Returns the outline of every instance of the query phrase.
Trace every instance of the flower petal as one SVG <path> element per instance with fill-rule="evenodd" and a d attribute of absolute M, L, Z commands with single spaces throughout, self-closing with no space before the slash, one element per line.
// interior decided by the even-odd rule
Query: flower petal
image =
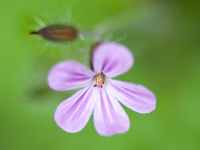
<path fill-rule="evenodd" d="M 122 107 L 117 100 L 105 91 L 105 86 L 101 89 L 100 94 L 100 95 L 97 102 L 96 103 L 93 116 L 94 118 L 94 124 L 97 131 L 100 135 L 105 136 L 110 136 L 114 134 L 127 132 L 130 126 L 130 122 L 128 117 Z"/>
<path fill-rule="evenodd" d="M 138 85 L 131 83 L 119 81 L 111 79 L 110 79 L 105 80 L 109 83 L 107 88 L 108 90 L 112 95 L 113 96 L 123 104 L 129 108 L 139 113 L 149 113 L 155 109 L 156 107 L 156 98 L 154 94 L 149 90 L 143 86 L 142 85 Z"/>
<path fill-rule="evenodd" d="M 58 91 L 62 91 L 75 89 L 84 87 L 91 83 L 93 76 L 97 73 L 95 73 L 80 63 L 75 61 L 64 61 L 57 64 L 51 69 L 49 74 L 48 77 L 48 83 L 51 88 Z"/>
<path fill-rule="evenodd" d="M 115 77 L 122 74 L 126 72 L 132 67 L 133 63 L 133 58 L 132 54 L 129 49 L 124 46 L 123 45 L 112 42 L 107 42 L 109 43 L 103 43 L 98 46 L 97 47 L 94 51 L 93 56 L 93 65 L 94 71 L 99 73 L 102 72 L 108 77 Z"/>
<path fill-rule="evenodd" d="M 87 123 L 94 109 L 94 108 L 98 94 L 98 89 L 91 86 L 89 89 L 89 87 L 83 88 L 85 89 L 80 90 L 76 93 L 67 99 L 62 102 L 57 108 L 57 109 L 54 115 L 55 120 L 58 126 L 67 132 L 68 132 L 72 133 L 77 132 L 83 129 Z"/>

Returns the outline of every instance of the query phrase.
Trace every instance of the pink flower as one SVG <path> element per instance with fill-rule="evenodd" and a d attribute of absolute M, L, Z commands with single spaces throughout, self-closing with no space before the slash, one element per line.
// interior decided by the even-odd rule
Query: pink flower
<path fill-rule="evenodd" d="M 48 76 L 48 83 L 51 88 L 58 91 L 73 90 L 71 89 L 83 88 L 70 97 L 63 101 L 57 108 L 55 115 L 55 120 L 58 126 L 67 132 L 73 133 L 82 130 L 87 123 L 93 111 L 94 125 L 98 133 L 103 136 L 110 136 L 114 134 L 127 132 L 129 130 L 130 122 L 128 117 L 119 102 L 131 109 L 139 113 L 149 113 L 155 109 L 156 105 L 156 99 L 153 93 L 143 86 L 111 79 L 128 71 L 133 66 L 133 58 L 132 54 L 125 46 L 111 42 L 101 44 L 95 49 L 92 60 L 94 72 L 77 61 L 64 61 L 57 64 L 52 68 Z"/>

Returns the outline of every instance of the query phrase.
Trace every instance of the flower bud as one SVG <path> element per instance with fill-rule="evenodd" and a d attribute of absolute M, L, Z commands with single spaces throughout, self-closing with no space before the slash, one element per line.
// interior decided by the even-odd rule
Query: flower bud
<path fill-rule="evenodd" d="M 78 33 L 76 29 L 73 27 L 65 25 L 50 25 L 52 26 L 48 26 L 36 32 L 33 31 L 29 33 L 32 34 L 37 34 L 48 40 L 57 42 L 58 40 L 58 42 L 71 41 L 75 39 L 76 39 Z"/>

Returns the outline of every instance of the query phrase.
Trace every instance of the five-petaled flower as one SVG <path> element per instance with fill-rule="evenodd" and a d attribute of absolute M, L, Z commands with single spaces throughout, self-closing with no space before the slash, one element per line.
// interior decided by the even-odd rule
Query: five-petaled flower
<path fill-rule="evenodd" d="M 132 54 L 125 46 L 112 42 L 107 43 L 103 43 L 96 47 L 93 53 L 92 63 L 93 65 L 93 70 L 91 70 L 80 63 L 75 61 L 64 61 L 57 64 L 52 68 L 48 76 L 48 83 L 51 88 L 58 91 L 73 90 L 71 89 L 83 88 L 70 97 L 65 100 L 58 106 L 54 117 L 57 125 L 67 132 L 71 132 L 72 133 L 77 132 L 83 129 L 87 123 L 93 111 L 94 124 L 98 133 L 103 136 L 110 136 L 114 134 L 127 132 L 130 125 L 129 119 L 119 102 L 131 109 L 139 113 L 149 113 L 155 109 L 156 105 L 156 99 L 153 93 L 143 86 L 111 79 L 128 71 L 133 66 L 133 58 Z"/>

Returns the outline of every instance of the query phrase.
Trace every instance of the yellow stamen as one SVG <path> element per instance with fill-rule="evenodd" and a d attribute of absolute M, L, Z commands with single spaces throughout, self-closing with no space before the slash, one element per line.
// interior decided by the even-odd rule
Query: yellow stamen
<path fill-rule="evenodd" d="M 103 74 L 98 74 L 96 78 L 97 82 L 98 83 L 93 86 L 96 87 L 100 90 L 102 89 L 102 84 L 106 84 L 106 82 L 101 79 L 105 79 L 101 77 L 104 77 Z"/>
<path fill-rule="evenodd" d="M 99 77 L 97 77 L 97 83 L 98 81 L 101 85 L 102 83 L 102 79 Z"/>

